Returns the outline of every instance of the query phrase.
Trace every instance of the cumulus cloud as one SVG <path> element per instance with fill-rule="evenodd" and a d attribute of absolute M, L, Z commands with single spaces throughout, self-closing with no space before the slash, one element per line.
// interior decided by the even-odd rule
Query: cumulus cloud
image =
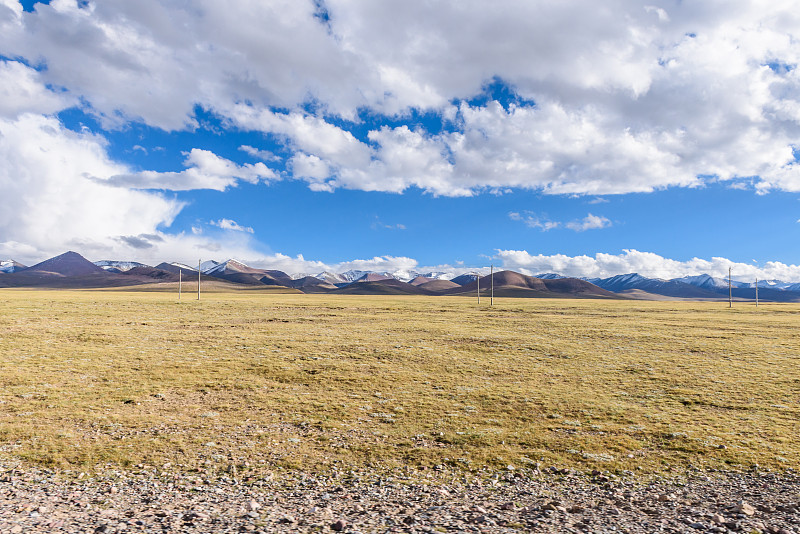
<path fill-rule="evenodd" d="M 145 171 L 134 173 L 118 174 L 98 181 L 110 186 L 137 189 L 157 189 L 177 191 L 182 190 L 209 189 L 223 191 L 230 187 L 235 186 L 240 180 L 253 184 L 272 179 L 278 179 L 278 175 L 262 163 L 238 165 L 231 161 L 220 157 L 210 151 L 194 148 L 186 155 L 185 164 L 188 168 L 179 172 L 167 172 Z"/>
<path fill-rule="evenodd" d="M 157 194 L 106 187 L 89 177 L 107 177 L 126 172 L 125 168 L 109 159 L 105 150 L 105 139 L 89 133 L 77 133 L 67 130 L 54 118 L 25 114 L 14 120 L 0 119 L 0 202 L 0 235 L 3 239 L 2 248 L 14 248 L 16 243 L 25 243 L 33 250 L 56 253 L 64 252 L 63 247 L 83 245 L 88 247 L 112 243 L 116 237 L 153 233 L 162 225 L 169 225 L 182 206 L 180 202 Z M 26 247 L 14 252 L 15 257 L 26 258 Z"/>
<path fill-rule="evenodd" d="M 57 93 L 46 88 L 42 82 L 40 73 L 18 61 L 0 61 L 0 117 L 11 119 L 15 118 L 24 113 L 32 113 L 49 114 L 73 105 L 76 100 L 63 93 Z"/>
<path fill-rule="evenodd" d="M 217 227 L 225 230 L 229 230 L 239 232 L 243 232 L 252 234 L 254 231 L 252 227 L 247 227 L 239 225 L 237 222 L 230 219 L 223 218 L 216 221 L 211 221 L 210 224 Z"/>
<path fill-rule="evenodd" d="M 437 195 L 461 196 L 510 188 L 536 189 L 555 194 L 612 194 L 701 185 L 709 179 L 730 180 L 752 176 L 759 191 L 800 190 L 800 177 L 792 148 L 800 134 L 800 54 L 796 46 L 800 17 L 792 1 L 774 2 L 767 11 L 758 3 L 711 2 L 644 5 L 627 0 L 606 2 L 544 3 L 504 0 L 490 4 L 473 1 L 384 3 L 327 0 L 328 21 L 315 16 L 319 6 L 311 0 L 296 0 L 253 4 L 247 0 L 180 2 L 110 0 L 97 3 L 57 0 L 26 14 L 13 0 L 4 0 L 0 18 L 0 53 L 44 65 L 42 71 L 22 74 L 60 88 L 111 127 L 134 118 L 167 130 L 193 126 L 195 105 L 203 106 L 235 125 L 280 136 L 294 153 L 290 169 L 317 191 L 343 188 L 400 192 L 414 186 Z M 490 82 L 500 79 L 521 97 L 516 104 L 466 104 Z M 431 111 L 440 115 L 445 128 L 438 134 L 397 125 L 394 120 L 413 110 Z M 364 111 L 380 124 L 361 139 L 351 134 Z M 192 181 L 192 176 L 161 176 L 165 180 Z"/>
<path fill-rule="evenodd" d="M 263 133 L 285 145 L 287 175 L 307 182 L 313 190 L 354 189 L 400 193 L 414 187 L 436 195 L 463 196 L 521 188 L 552 194 L 601 195 L 646 192 L 671 187 L 697 187 L 719 179 L 766 194 L 773 190 L 800 191 L 800 167 L 795 152 L 800 134 L 800 52 L 797 45 L 800 14 L 792 1 L 730 4 L 721 0 L 645 5 L 629 0 L 542 3 L 517 0 L 397 3 L 326 0 L 329 21 L 315 16 L 319 2 L 308 0 L 197 2 L 107 0 L 102 2 L 55 0 L 26 13 L 16 0 L 0 0 L 0 56 L 17 60 L 0 60 L 0 212 L 1 250 L 43 251 L 72 242 L 96 250 L 161 254 L 169 244 L 187 256 L 214 251 L 253 254 L 246 240 L 224 246 L 199 233 L 180 241 L 166 232 L 181 203 L 149 190 L 228 189 L 240 182 L 255 183 L 281 178 L 262 162 L 275 161 L 275 155 L 245 144 L 241 151 L 261 162 L 242 165 L 196 147 L 186 156 L 185 169 L 169 172 L 137 171 L 108 157 L 103 136 L 67 130 L 52 114 L 74 105 L 97 117 L 105 128 L 123 128 L 134 119 L 164 130 L 195 128 L 197 106 L 218 115 L 223 127 Z M 498 80 L 509 87 L 513 102 L 474 97 L 488 94 L 487 84 Z M 608 220 L 588 219 L 573 222 L 535 221 L 579 230 L 607 226 Z M 401 121 L 416 113 L 428 113 L 436 127 L 406 126 Z M 140 236 L 162 236 L 163 242 Z"/>
<path fill-rule="evenodd" d="M 764 279 L 777 279 L 794 282 L 800 281 L 800 265 L 789 265 L 779 262 L 767 262 L 761 266 L 733 261 L 720 257 L 714 257 L 710 259 L 693 258 L 686 261 L 682 261 L 666 258 L 655 253 L 626 249 L 620 254 L 597 253 L 593 256 L 582 255 L 578 256 L 531 254 L 524 250 L 498 250 L 497 255 L 503 263 L 504 268 L 530 274 L 553 272 L 567 276 L 596 278 L 608 277 L 620 274 L 636 273 L 648 277 L 667 279 L 702 274 L 707 274 L 717 277 L 727 277 L 729 267 L 733 270 L 734 278 L 743 280 Z"/>

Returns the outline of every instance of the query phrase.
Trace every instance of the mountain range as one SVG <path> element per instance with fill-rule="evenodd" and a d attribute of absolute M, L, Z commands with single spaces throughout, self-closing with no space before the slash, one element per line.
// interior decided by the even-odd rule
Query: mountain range
<path fill-rule="evenodd" d="M 314 275 L 304 274 L 290 275 L 281 271 L 251 267 L 240 261 L 232 259 L 222 262 L 208 261 L 200 265 L 201 281 L 243 288 L 271 288 L 307 293 L 382 295 L 475 295 L 479 287 L 482 295 L 489 295 L 493 281 L 495 297 L 604 298 L 720 300 L 728 298 L 728 281 L 704 274 L 666 280 L 645 277 L 635 273 L 602 278 L 573 278 L 554 273 L 544 273 L 532 276 L 512 271 L 499 271 L 490 276 L 469 272 L 450 278 L 443 272 L 420 273 L 411 271 L 397 273 L 353 270 L 342 273 L 322 272 Z M 175 283 L 182 278 L 187 283 L 194 283 L 198 275 L 197 268 L 174 262 L 164 262 L 152 267 L 138 262 L 106 260 L 90 262 L 78 253 L 71 251 L 29 267 L 12 260 L 0 261 L 0 287 L 103 288 Z M 758 282 L 759 300 L 782 302 L 800 302 L 800 284 L 769 280 Z M 731 285 L 731 295 L 738 300 L 755 298 L 755 284 L 735 280 Z"/>

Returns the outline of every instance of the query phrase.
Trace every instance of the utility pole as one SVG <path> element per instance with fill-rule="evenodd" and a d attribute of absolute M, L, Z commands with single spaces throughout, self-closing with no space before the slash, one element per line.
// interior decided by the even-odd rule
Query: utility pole
<path fill-rule="evenodd" d="M 756 277 L 755 284 L 755 296 L 756 306 L 757 308 L 759 304 L 758 297 L 758 280 Z"/>
<path fill-rule="evenodd" d="M 179 301 L 181 301 L 182 285 L 182 269 L 179 268 Z"/>
<path fill-rule="evenodd" d="M 490 269 L 491 285 L 491 291 L 490 302 L 490 306 L 493 306 L 494 287 L 493 270 L 493 266 L 492 264 Z"/>
<path fill-rule="evenodd" d="M 478 304 L 480 304 L 480 274 L 478 271 L 476 280 L 477 282 L 477 296 Z"/>
<path fill-rule="evenodd" d="M 732 308 L 732 291 L 731 272 L 731 267 L 729 267 L 729 281 L 728 279 L 729 285 L 729 308 Z"/>
<path fill-rule="evenodd" d="M 197 299 L 199 302 L 200 298 L 200 294 L 201 276 L 201 261 L 199 258 L 198 263 L 198 282 Z"/>

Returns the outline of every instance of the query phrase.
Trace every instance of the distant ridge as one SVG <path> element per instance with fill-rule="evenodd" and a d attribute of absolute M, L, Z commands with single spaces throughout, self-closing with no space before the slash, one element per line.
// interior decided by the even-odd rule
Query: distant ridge
<path fill-rule="evenodd" d="M 604 289 L 617 293 L 629 290 L 639 290 L 649 293 L 671 297 L 708 299 L 720 297 L 720 293 L 705 288 L 674 280 L 665 280 L 648 278 L 635 273 L 619 275 L 603 279 L 589 279 L 592 283 Z"/>
<path fill-rule="evenodd" d="M 455 288 L 460 288 L 459 284 L 449 280 L 434 279 L 420 284 L 416 286 L 427 291 L 438 293 L 442 293 L 446 291 L 451 290 Z"/>
<path fill-rule="evenodd" d="M 446 273 L 441 271 L 422 273 L 413 270 L 379 271 L 353 270 L 342 273 L 322 272 L 314 276 L 300 275 L 290 276 L 284 271 L 254 268 L 234 258 L 223 262 L 208 259 L 203 265 L 202 281 L 222 281 L 249 289 L 264 286 L 275 286 L 308 293 L 385 294 L 474 295 L 480 278 L 481 295 L 488 295 L 493 278 L 496 297 L 627 298 L 657 300 L 726 300 L 728 296 L 728 280 L 701 274 L 666 280 L 631 273 L 604 278 L 581 279 L 566 277 L 557 273 L 544 273 L 534 276 L 507 270 L 497 272 L 490 276 L 481 276 L 474 270 L 446 280 Z M 134 286 L 144 284 L 150 285 L 177 281 L 177 274 L 182 271 L 185 282 L 197 278 L 197 269 L 177 262 L 163 262 L 153 267 L 132 261 L 103 260 L 92 262 L 72 250 L 28 267 L 12 260 L 0 260 L 0 287 L 44 287 L 73 289 Z M 766 302 L 800 302 L 800 284 L 774 280 L 758 280 L 759 299 Z M 732 283 L 732 296 L 738 300 L 753 300 L 755 296 L 755 278 L 752 282 L 737 280 Z"/>
<path fill-rule="evenodd" d="M 466 273 L 455 277 L 450 280 L 459 285 L 464 285 L 468 284 L 477 280 L 480 275 L 477 273 Z"/>
<path fill-rule="evenodd" d="M 96 265 L 102 268 L 108 272 L 113 272 L 117 273 L 124 272 L 136 267 L 148 267 L 150 266 L 137 262 L 129 261 L 102 260 L 93 262 Z"/>
<path fill-rule="evenodd" d="M 177 263 L 171 263 L 163 262 L 155 266 L 155 268 L 173 273 L 178 275 L 181 271 L 185 277 L 188 274 L 192 274 L 197 275 L 197 270 L 189 266 L 183 264 Z"/>
<path fill-rule="evenodd" d="M 124 275 L 129 276 L 148 277 L 159 281 L 170 282 L 177 282 L 181 278 L 178 274 L 165 270 L 153 267 L 143 266 L 137 266 L 123 272 Z M 183 280 L 187 281 L 192 278 L 186 273 L 184 273 Z"/>
<path fill-rule="evenodd" d="M 610 298 L 619 299 L 624 297 L 598 287 L 586 281 L 572 278 L 548 279 L 544 280 L 512 271 L 505 270 L 480 278 L 480 289 L 482 295 L 489 295 L 494 279 L 494 295 L 498 297 L 523 297 L 556 298 L 570 297 L 579 298 Z M 478 279 L 462 286 L 444 292 L 445 294 L 458 295 L 465 295 L 476 294 L 478 287 Z"/>
<path fill-rule="evenodd" d="M 320 279 L 314 276 L 306 276 L 298 279 L 292 280 L 292 287 L 300 290 L 306 293 L 320 293 L 336 289 L 337 286 Z"/>
<path fill-rule="evenodd" d="M 432 295 L 433 293 L 407 283 L 392 278 L 375 281 L 367 281 L 349 284 L 343 287 L 330 291 L 331 294 L 370 295 Z"/>
<path fill-rule="evenodd" d="M 376 282 L 381 281 L 392 280 L 396 280 L 396 279 L 386 274 L 380 273 L 374 273 L 370 272 L 365 274 L 356 280 L 355 279 L 355 283 Z"/>
<path fill-rule="evenodd" d="M 36 273 L 46 273 L 63 276 L 80 276 L 105 272 L 102 268 L 87 260 L 79 254 L 73 251 L 69 251 L 58 256 L 49 259 L 21 271 L 29 274 Z"/>

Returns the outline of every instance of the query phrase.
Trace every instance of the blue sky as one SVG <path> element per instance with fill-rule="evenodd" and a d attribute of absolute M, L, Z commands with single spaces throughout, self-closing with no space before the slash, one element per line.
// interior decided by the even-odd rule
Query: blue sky
<path fill-rule="evenodd" d="M 721 276 L 732 265 L 740 276 L 800 280 L 800 151 L 800 81 L 795 29 L 798 17 L 789 6 L 766 13 L 750 3 L 705 4 L 614 2 L 598 8 L 594 2 L 550 3 L 505 1 L 493 6 L 463 2 L 384 4 L 346 1 L 186 3 L 165 0 L 35 3 L 0 0 L 0 257 L 31 263 L 72 248 L 92 259 L 138 260 L 147 263 L 235 258 L 292 273 L 348 269 L 461 271 L 494 265 L 530 273 L 556 271 L 571 275 L 600 276 L 632 272 L 665 278 L 705 272 Z"/>

